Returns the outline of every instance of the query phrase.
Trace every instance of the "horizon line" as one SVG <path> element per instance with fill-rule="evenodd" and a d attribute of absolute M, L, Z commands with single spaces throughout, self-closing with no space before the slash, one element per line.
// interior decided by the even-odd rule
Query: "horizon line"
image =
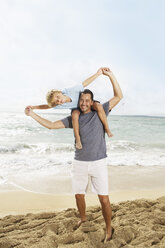
<path fill-rule="evenodd" d="M 144 117 L 159 118 L 165 118 L 165 114 L 164 116 L 159 115 L 155 115 L 139 114 L 111 114 L 111 116 L 115 116 L 130 117 Z M 51 115 L 54 114 L 59 115 L 63 114 L 61 115 L 70 114 L 66 112 L 60 112 L 62 113 L 58 112 L 59 113 L 51 112 L 53 113 L 47 112 L 43 112 L 45 110 L 40 110 L 38 111 L 43 111 L 40 113 L 45 114 Z M 10 110 L 6 111 L 4 110 L 0 110 L 0 112 L 13 113 L 24 113 L 24 111 L 20 111 L 18 110 L 14 111 Z"/>

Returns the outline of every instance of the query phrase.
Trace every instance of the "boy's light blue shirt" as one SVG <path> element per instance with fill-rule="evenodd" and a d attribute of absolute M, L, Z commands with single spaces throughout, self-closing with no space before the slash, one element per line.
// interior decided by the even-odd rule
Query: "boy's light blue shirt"
<path fill-rule="evenodd" d="M 67 89 L 62 90 L 62 94 L 63 94 L 70 97 L 72 101 L 70 102 L 65 103 L 60 105 L 55 106 L 54 109 L 73 109 L 78 108 L 78 104 L 80 92 L 84 90 L 83 85 L 81 84 L 77 84 L 79 85 L 76 85 L 70 88 L 65 88 Z"/>

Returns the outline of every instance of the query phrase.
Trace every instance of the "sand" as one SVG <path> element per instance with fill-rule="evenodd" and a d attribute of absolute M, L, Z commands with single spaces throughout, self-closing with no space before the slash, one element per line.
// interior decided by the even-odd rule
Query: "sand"
<path fill-rule="evenodd" d="M 161 197 L 154 200 L 138 199 L 140 200 L 126 201 L 112 204 L 112 225 L 115 230 L 111 241 L 107 242 L 107 244 L 103 244 L 102 239 L 104 238 L 105 230 L 105 226 L 100 207 L 98 206 L 87 207 L 87 222 L 78 227 L 77 224 L 79 217 L 77 210 L 75 208 L 71 208 L 58 212 L 48 212 L 36 214 L 32 213 L 24 215 L 9 215 L 0 219 L 0 248 L 11 248 L 13 247 L 22 248 L 26 247 L 31 248 L 72 248 L 70 247 L 78 248 L 89 247 L 87 248 L 120 247 L 129 248 L 133 247 L 140 248 L 148 247 L 163 248 L 165 247 L 165 197 Z"/>
<path fill-rule="evenodd" d="M 111 241 L 106 244 L 101 242 L 105 234 L 105 225 L 97 197 L 93 194 L 86 195 L 87 209 L 87 222 L 78 228 L 77 223 L 79 219 L 79 215 L 76 209 L 75 200 L 73 195 L 59 194 L 41 194 L 18 190 L 16 191 L 12 188 L 8 191 L 5 184 L 0 190 L 0 248 L 66 248 L 81 248 L 85 247 L 90 248 L 95 248 L 112 247 L 116 248 L 120 247 L 129 248 L 133 247 L 138 248 L 152 247 L 159 248 L 165 248 L 165 183 L 164 176 L 165 168 L 159 167 L 155 168 L 131 167 L 117 167 L 113 166 L 110 171 L 110 199 L 112 207 L 112 225 L 115 230 Z M 46 182 L 48 188 L 53 189 L 55 181 L 51 180 Z M 70 185 L 70 182 L 66 182 L 66 186 Z"/>

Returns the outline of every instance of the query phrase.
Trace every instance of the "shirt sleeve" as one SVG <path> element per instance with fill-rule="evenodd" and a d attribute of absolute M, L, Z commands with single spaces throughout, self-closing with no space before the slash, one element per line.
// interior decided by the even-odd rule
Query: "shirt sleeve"
<path fill-rule="evenodd" d="M 64 104 L 57 105 L 54 107 L 52 108 L 55 109 L 69 109 L 69 107 L 68 103 L 64 103 Z"/>
<path fill-rule="evenodd" d="M 65 128 L 73 128 L 72 123 L 72 117 L 70 116 L 67 117 L 61 120 L 63 123 L 64 124 Z"/>
<path fill-rule="evenodd" d="M 108 100 L 107 102 L 103 103 L 103 108 L 105 112 L 106 116 L 108 116 L 108 114 L 109 114 L 111 110 L 109 110 L 110 104 Z"/>

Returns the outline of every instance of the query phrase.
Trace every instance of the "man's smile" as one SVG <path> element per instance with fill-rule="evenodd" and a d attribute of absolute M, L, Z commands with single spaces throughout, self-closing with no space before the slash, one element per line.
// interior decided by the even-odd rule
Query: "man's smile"
<path fill-rule="evenodd" d="M 81 94 L 80 100 L 79 103 L 80 108 L 82 111 L 82 112 L 86 113 L 91 111 L 91 107 L 93 103 L 92 99 L 91 98 L 90 94 Z"/>

